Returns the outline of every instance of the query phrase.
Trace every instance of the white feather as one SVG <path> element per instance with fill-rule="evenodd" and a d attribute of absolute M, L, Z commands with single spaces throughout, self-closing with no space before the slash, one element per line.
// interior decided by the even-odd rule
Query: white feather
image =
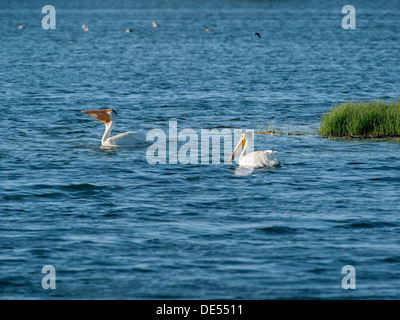
<path fill-rule="evenodd" d="M 134 146 L 139 144 L 143 144 L 145 140 L 145 137 L 141 133 L 133 131 L 129 131 L 124 133 L 113 136 L 109 138 L 104 142 L 103 146 Z"/>

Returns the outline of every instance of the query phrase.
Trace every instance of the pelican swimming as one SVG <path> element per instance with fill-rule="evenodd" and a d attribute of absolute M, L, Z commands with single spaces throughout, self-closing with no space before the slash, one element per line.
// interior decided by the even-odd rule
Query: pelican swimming
<path fill-rule="evenodd" d="M 117 120 L 118 116 L 116 111 L 112 109 L 106 109 L 102 110 L 95 110 L 81 111 L 92 117 L 104 123 L 105 125 L 105 131 L 101 140 L 101 145 L 109 147 L 118 146 L 127 146 L 129 147 L 144 143 L 146 142 L 145 136 L 141 133 L 132 131 L 123 133 L 112 137 L 110 137 L 111 132 Z"/>
<path fill-rule="evenodd" d="M 246 131 L 242 133 L 239 141 L 232 154 L 229 160 L 228 166 L 243 147 L 243 150 L 239 158 L 239 166 L 258 167 L 267 167 L 265 166 L 273 167 L 280 166 L 280 163 L 276 154 L 276 151 L 270 150 L 260 151 L 256 151 L 251 153 L 247 153 L 248 149 L 252 142 L 253 138 L 253 133 L 249 131 Z"/>

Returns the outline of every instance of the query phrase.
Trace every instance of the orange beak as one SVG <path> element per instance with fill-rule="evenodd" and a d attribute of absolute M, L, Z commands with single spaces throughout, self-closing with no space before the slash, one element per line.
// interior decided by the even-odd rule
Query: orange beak
<path fill-rule="evenodd" d="M 110 113 L 111 113 L 111 109 L 106 109 L 102 110 L 94 110 L 82 111 L 82 112 L 87 114 L 92 117 L 106 124 L 110 122 L 111 118 Z"/>
<path fill-rule="evenodd" d="M 228 162 L 228 166 L 230 163 L 236 156 L 243 147 L 244 149 L 244 147 L 246 143 L 246 139 L 245 141 L 243 134 L 240 140 L 234 150 Z"/>

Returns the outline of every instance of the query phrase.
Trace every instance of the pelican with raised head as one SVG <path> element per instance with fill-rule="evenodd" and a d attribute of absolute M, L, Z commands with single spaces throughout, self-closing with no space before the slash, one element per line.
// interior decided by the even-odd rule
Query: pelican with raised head
<path fill-rule="evenodd" d="M 228 165 L 237 155 L 242 148 L 243 150 L 238 160 L 239 166 L 256 167 L 280 167 L 280 162 L 278 161 L 277 152 L 272 150 L 258 151 L 248 153 L 249 146 L 250 146 L 253 140 L 253 133 L 250 131 L 246 131 L 242 133 L 239 141 L 232 154 L 229 160 Z"/>
<path fill-rule="evenodd" d="M 111 132 L 115 124 L 118 117 L 117 112 L 112 109 L 106 109 L 102 110 L 95 110 L 81 111 L 92 117 L 104 123 L 105 125 L 105 131 L 101 140 L 101 145 L 107 147 L 114 147 L 121 146 L 130 147 L 145 143 L 146 141 L 145 136 L 139 132 L 132 131 L 123 133 L 112 137 L 110 137 Z"/>

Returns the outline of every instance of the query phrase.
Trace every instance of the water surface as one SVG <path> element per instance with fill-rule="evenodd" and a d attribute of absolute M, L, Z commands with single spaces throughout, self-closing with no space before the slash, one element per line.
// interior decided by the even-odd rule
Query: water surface
<path fill-rule="evenodd" d="M 319 299 L 398 299 L 400 295 L 399 248 L 400 144 L 394 141 L 323 139 L 317 132 L 321 115 L 340 101 L 381 98 L 397 100 L 400 87 L 399 64 L 400 5 L 396 2 L 356 1 L 357 25 L 355 31 L 341 28 L 343 2 L 337 1 L 89 1 L 52 1 L 57 13 L 57 30 L 42 30 L 41 1 L 0 1 L 0 103 L 2 114 L 0 136 L 0 298 L 5 299 Z M 269 125 L 295 132 L 301 131 L 302 135 L 255 136 L 255 150 L 273 149 L 278 152 L 283 167 L 275 169 L 257 169 L 250 175 L 241 175 L 236 167 L 223 164 L 178 164 L 150 165 L 146 159 L 146 149 L 100 149 L 103 125 L 79 111 L 115 107 L 120 117 L 113 133 L 158 128 L 168 133 L 169 121 L 178 121 L 178 131 L 188 127 L 197 130 L 215 128 L 250 129 Z M 353 265 L 357 272 L 357 290 L 344 290 L 341 285 L 343 265 Z M 57 290 L 42 290 L 43 265 L 53 265 L 56 271 Z M 83 32 L 81 24 L 89 24 L 90 32 Z M 159 22 L 160 28 L 152 28 L 151 21 Z"/>

